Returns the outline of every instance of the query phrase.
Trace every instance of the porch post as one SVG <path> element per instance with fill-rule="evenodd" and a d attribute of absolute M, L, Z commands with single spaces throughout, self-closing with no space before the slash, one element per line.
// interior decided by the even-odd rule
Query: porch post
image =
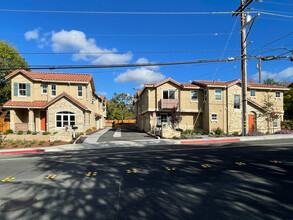
<path fill-rule="evenodd" d="M 34 111 L 30 109 L 29 108 L 28 116 L 29 120 L 28 121 L 29 124 L 28 125 L 29 130 L 35 132 L 35 125 L 34 120 L 35 122 L 34 117 Z"/>
<path fill-rule="evenodd" d="M 16 110 L 12 109 L 10 111 L 10 130 L 11 128 L 14 132 L 15 130 L 15 111 Z"/>

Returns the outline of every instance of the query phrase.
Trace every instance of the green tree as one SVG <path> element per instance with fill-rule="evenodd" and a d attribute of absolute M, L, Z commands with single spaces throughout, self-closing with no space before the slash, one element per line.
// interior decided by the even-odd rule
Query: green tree
<path fill-rule="evenodd" d="M 27 68 L 30 66 L 29 65 L 25 60 L 19 53 L 18 51 L 13 44 L 11 44 L 7 41 L 1 41 L 0 39 L 0 67 L 3 68 L 9 68 L 6 70 L 1 70 L 0 73 L 0 86 L 1 90 L 0 95 L 0 105 L 1 105 L 10 99 L 11 95 L 10 96 L 11 92 L 10 81 L 6 81 L 4 77 L 14 71 L 14 69 L 8 69 L 12 67 L 15 68 Z"/>
<path fill-rule="evenodd" d="M 290 86 L 289 84 L 289 88 L 290 90 L 288 91 L 284 91 L 284 118 L 289 120 L 293 120 L 293 84 L 292 82 Z"/>
<path fill-rule="evenodd" d="M 274 104 L 271 100 L 271 95 L 264 95 L 264 97 L 263 104 L 264 102 L 263 108 L 264 112 L 259 115 L 262 117 L 267 121 L 267 125 L 268 133 L 270 133 L 270 129 L 271 123 L 277 117 L 274 112 Z"/>
<path fill-rule="evenodd" d="M 119 120 L 129 119 L 134 118 L 134 108 L 132 102 L 133 102 L 133 98 L 132 95 L 125 93 L 117 94 L 119 93 L 114 93 L 114 97 L 108 102 L 107 109 L 107 117 L 112 120 L 118 119 Z"/>

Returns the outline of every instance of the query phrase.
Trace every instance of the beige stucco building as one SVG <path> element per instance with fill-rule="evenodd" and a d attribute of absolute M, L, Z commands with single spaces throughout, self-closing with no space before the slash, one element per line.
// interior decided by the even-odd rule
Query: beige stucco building
<path fill-rule="evenodd" d="M 33 131 L 37 132 L 41 131 L 56 132 L 68 125 L 74 125 L 78 127 L 76 132 L 84 132 L 88 129 L 93 127 L 100 128 L 104 127 L 106 115 L 106 100 L 103 96 L 99 96 L 95 91 L 95 87 L 92 75 L 88 74 L 49 73 L 47 72 L 33 72 L 22 70 L 17 70 L 6 76 L 6 80 L 11 80 L 11 99 L 3 105 L 3 108 L 10 110 L 10 126 L 13 131 Z"/>
<path fill-rule="evenodd" d="M 140 130 L 149 131 L 165 122 L 171 125 L 170 119 L 171 115 L 171 109 L 176 106 L 181 114 L 182 120 L 177 128 L 186 129 L 201 128 L 209 132 L 219 127 L 226 133 L 230 133 L 237 132 L 242 133 L 242 113 L 241 90 L 241 82 L 239 79 L 227 82 L 215 81 L 198 81 L 196 80 L 191 83 L 181 83 L 169 78 L 160 82 L 156 83 L 145 84 L 142 90 L 136 92 L 134 101 L 135 105 L 135 113 L 137 121 L 137 126 Z M 248 94 L 247 98 L 248 108 L 248 128 L 249 132 L 257 131 L 268 132 L 268 127 L 267 122 L 262 115 L 264 111 L 264 100 L 269 98 L 269 101 L 274 103 L 275 118 L 270 124 L 270 130 L 275 131 L 280 130 L 281 122 L 283 119 L 283 91 L 288 89 L 287 88 L 256 83 L 248 83 Z"/>

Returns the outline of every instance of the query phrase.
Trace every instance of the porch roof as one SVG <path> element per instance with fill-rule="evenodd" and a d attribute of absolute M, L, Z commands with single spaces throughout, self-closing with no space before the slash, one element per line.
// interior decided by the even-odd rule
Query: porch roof
<path fill-rule="evenodd" d="M 10 100 L 6 102 L 3 106 L 5 108 L 18 107 L 31 108 L 41 108 L 45 106 L 48 102 L 46 101 L 39 101 L 39 100 L 31 102 L 21 101 L 14 101 Z"/>

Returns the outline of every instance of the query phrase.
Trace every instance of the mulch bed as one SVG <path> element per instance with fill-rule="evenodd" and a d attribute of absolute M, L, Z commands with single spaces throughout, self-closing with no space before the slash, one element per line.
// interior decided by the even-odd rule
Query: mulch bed
<path fill-rule="evenodd" d="M 39 142 L 33 143 L 30 141 L 26 142 L 28 143 L 23 143 L 23 141 L 19 142 L 15 141 L 13 143 L 9 143 L 6 141 L 4 141 L 0 146 L 0 150 L 24 148 L 30 148 L 47 147 L 52 147 L 62 145 L 66 145 L 71 143 L 67 142 Z"/>

